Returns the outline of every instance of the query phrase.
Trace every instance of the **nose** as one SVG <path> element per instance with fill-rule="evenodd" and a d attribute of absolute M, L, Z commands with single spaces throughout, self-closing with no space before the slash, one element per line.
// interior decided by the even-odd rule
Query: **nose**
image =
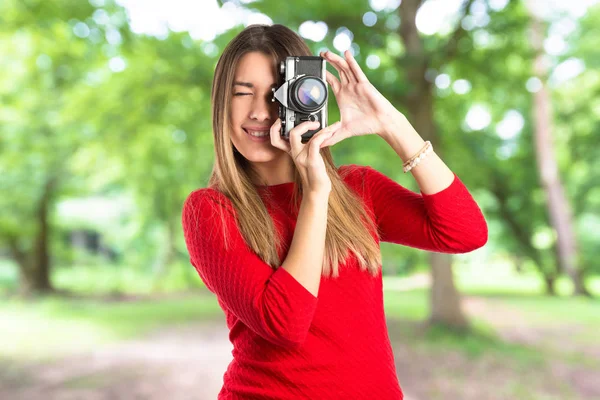
<path fill-rule="evenodd" d="M 259 98 L 257 95 L 253 100 L 251 108 L 251 113 L 250 118 L 254 120 L 258 120 L 273 119 L 273 116 L 277 114 L 277 103 L 271 102 L 270 97 L 266 98 Z"/>

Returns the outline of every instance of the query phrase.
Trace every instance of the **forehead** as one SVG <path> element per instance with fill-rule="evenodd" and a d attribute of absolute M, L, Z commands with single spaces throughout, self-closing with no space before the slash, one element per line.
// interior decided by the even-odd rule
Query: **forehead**
<path fill-rule="evenodd" d="M 268 86 L 277 81 L 273 61 L 269 56 L 259 52 L 251 52 L 244 55 L 240 60 L 236 68 L 235 80 L 251 83 L 255 85 L 261 85 Z"/>

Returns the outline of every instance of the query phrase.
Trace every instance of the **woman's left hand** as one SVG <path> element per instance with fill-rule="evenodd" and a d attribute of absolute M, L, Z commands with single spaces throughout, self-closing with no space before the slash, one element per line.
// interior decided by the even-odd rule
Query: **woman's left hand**
<path fill-rule="evenodd" d="M 329 51 L 320 53 L 323 58 L 334 66 L 340 77 L 339 81 L 331 72 L 326 71 L 326 80 L 333 90 L 340 112 L 340 126 L 331 136 L 322 143 L 320 147 L 331 146 L 349 137 L 376 134 L 381 134 L 400 113 L 368 80 L 349 50 L 344 51 L 345 59 Z"/>

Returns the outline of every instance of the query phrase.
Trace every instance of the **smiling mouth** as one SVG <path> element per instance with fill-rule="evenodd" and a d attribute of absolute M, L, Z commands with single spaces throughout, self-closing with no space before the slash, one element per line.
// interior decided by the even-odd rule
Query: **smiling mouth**
<path fill-rule="evenodd" d="M 269 136 L 269 130 L 262 131 L 263 132 L 266 132 L 266 134 L 258 136 L 250 134 L 249 131 L 244 128 L 242 128 L 247 135 L 257 138 L 263 138 Z M 252 131 L 255 132 L 261 132 L 261 131 Z"/>

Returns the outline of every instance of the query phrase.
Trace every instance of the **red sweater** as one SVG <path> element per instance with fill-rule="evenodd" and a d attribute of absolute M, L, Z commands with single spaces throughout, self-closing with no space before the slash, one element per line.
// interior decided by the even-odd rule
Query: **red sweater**
<path fill-rule="evenodd" d="M 224 383 L 218 399 L 362 399 L 395 400 L 403 398 L 396 372 L 395 362 L 385 319 L 381 272 L 375 277 L 360 270 L 354 254 L 341 266 L 339 278 L 321 278 L 318 296 L 314 296 L 283 268 L 273 269 L 248 248 L 234 222 L 235 211 L 226 197 L 214 189 L 202 188 L 191 193 L 184 204 L 182 222 L 190 260 L 209 290 L 214 293 L 225 315 L 233 348 L 233 359 L 224 375 Z M 480 209 L 464 185 L 456 175 L 450 187 L 432 195 L 418 194 L 407 189 L 371 167 L 352 164 L 339 167 L 338 171 L 347 185 L 357 192 L 374 213 L 383 241 L 432 251 L 448 253 L 466 253 L 483 246 L 487 240 L 487 225 Z M 293 237 L 296 220 L 289 205 L 294 182 L 256 187 L 271 216 L 281 227 L 287 250 Z M 214 209 L 221 206 L 226 208 L 229 250 L 225 250 L 219 216 Z M 274 195 L 270 200 L 264 196 L 268 190 Z M 288 253 L 285 249 L 280 256 L 283 261 Z"/>

